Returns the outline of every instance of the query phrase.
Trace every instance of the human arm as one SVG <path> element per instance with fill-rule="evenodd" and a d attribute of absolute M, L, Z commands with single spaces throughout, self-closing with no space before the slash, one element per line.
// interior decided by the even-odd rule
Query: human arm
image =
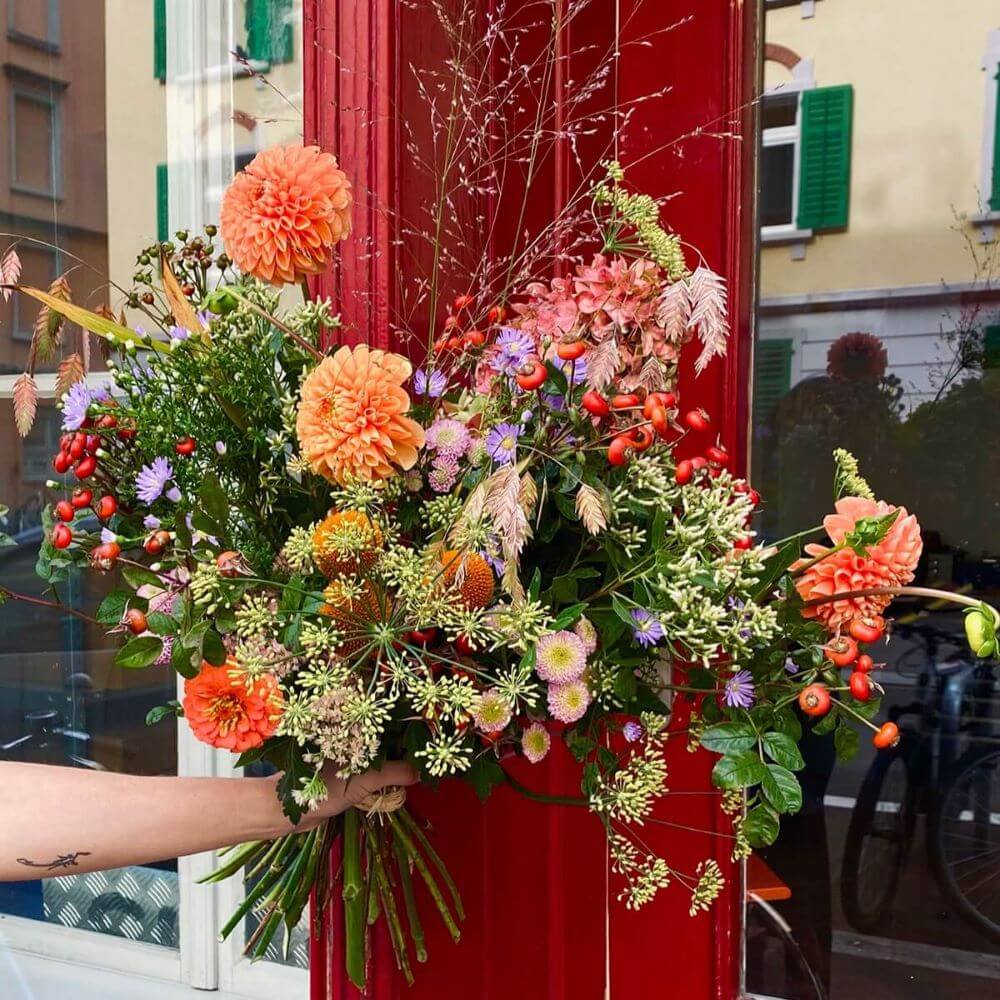
<path fill-rule="evenodd" d="M 368 794 L 388 785 L 411 785 L 417 776 L 409 765 L 390 761 L 381 771 L 370 771 L 347 782 L 325 773 L 330 796 L 295 828 L 282 813 L 275 787 L 276 778 L 206 778 L 144 777 L 43 765 L 0 762 L 0 794 L 3 804 L 0 832 L 0 882 L 86 872 L 146 863 L 230 846 L 241 842 L 276 837 L 298 829 L 308 829 L 356 804 Z"/>

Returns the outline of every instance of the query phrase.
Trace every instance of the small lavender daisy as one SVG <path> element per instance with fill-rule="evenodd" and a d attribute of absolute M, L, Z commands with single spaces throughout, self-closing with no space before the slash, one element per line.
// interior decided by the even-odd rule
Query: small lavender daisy
<path fill-rule="evenodd" d="M 143 527 L 150 531 L 155 531 L 161 527 L 161 520 L 153 515 L 146 515 L 143 520 Z"/>
<path fill-rule="evenodd" d="M 173 503 L 179 503 L 183 496 L 180 490 L 176 486 L 172 486 L 166 491 L 165 495 L 166 499 Z"/>
<path fill-rule="evenodd" d="M 460 457 L 466 453 L 471 442 L 471 437 L 467 428 L 464 424 L 457 420 L 449 418 L 443 418 L 435 421 L 427 430 L 425 436 L 425 442 L 428 449 L 450 454 L 456 457 Z"/>
<path fill-rule="evenodd" d="M 439 398 L 445 391 L 447 384 L 447 380 L 443 372 L 436 370 L 419 369 L 413 376 L 413 386 L 415 394 L 421 396 L 427 396 L 431 398 Z"/>
<path fill-rule="evenodd" d="M 473 716 L 476 727 L 482 732 L 491 733 L 501 732 L 509 723 L 511 719 L 511 711 L 507 699 L 499 689 L 493 687 L 483 692 L 473 711 Z"/>
<path fill-rule="evenodd" d="M 511 375 L 515 374 L 536 351 L 534 342 L 528 334 L 521 330 L 510 327 L 503 327 L 496 339 L 495 344 L 497 351 L 492 362 L 493 367 L 504 374 Z"/>
<path fill-rule="evenodd" d="M 168 334 L 172 341 L 186 341 L 190 336 L 190 331 L 184 327 L 179 325 L 169 327 Z"/>
<path fill-rule="evenodd" d="M 118 541 L 118 537 L 115 532 L 112 531 L 106 527 L 103 527 L 100 534 L 101 542 L 105 544 Z"/>
<path fill-rule="evenodd" d="M 79 429 L 87 418 L 89 408 L 96 396 L 81 380 L 73 384 L 63 398 L 62 403 L 63 412 L 62 425 L 63 429 L 68 431 Z"/>
<path fill-rule="evenodd" d="M 498 464 L 503 465 L 510 464 L 514 459 L 516 454 L 517 442 L 522 429 L 517 425 L 512 423 L 501 423 L 494 427 L 487 436 L 485 444 L 487 453 Z"/>
<path fill-rule="evenodd" d="M 151 505 L 161 496 L 169 481 L 173 476 L 173 469 L 168 460 L 162 457 L 156 457 L 150 465 L 144 465 L 136 477 L 136 495 L 144 504 Z"/>
<path fill-rule="evenodd" d="M 548 685 L 547 703 L 550 714 L 558 721 L 566 723 L 571 723 L 579 720 L 586 712 L 591 700 L 589 691 L 585 683 L 581 679 L 567 683 Z"/>
<path fill-rule="evenodd" d="M 584 356 L 574 361 L 564 361 L 562 364 L 562 370 L 566 376 L 568 381 L 573 386 L 579 385 L 586 380 L 587 372 L 587 366 L 586 357 Z"/>
<path fill-rule="evenodd" d="M 784 668 L 787 673 L 794 674 L 798 672 L 799 668 L 797 664 L 790 657 L 786 657 Z"/>
<path fill-rule="evenodd" d="M 634 720 L 629 720 L 623 727 L 623 735 L 627 742 L 633 743 L 641 739 L 643 732 L 643 728 L 641 724 Z"/>
<path fill-rule="evenodd" d="M 583 642 L 575 633 L 563 630 L 542 636 L 536 643 L 536 672 L 544 680 L 556 683 L 564 683 L 577 680 L 582 674 L 586 666 L 586 652 Z"/>
<path fill-rule="evenodd" d="M 741 708 L 748 708 L 753 704 L 755 697 L 755 686 L 751 673 L 744 669 L 734 674 L 724 683 L 723 700 L 728 707 Z"/>
<path fill-rule="evenodd" d="M 214 448 L 216 452 L 219 456 L 224 456 L 227 451 L 227 447 L 224 441 L 219 440 L 214 443 Z"/>
<path fill-rule="evenodd" d="M 664 638 L 665 631 L 660 621 L 651 614 L 648 610 L 640 608 L 633 608 L 630 613 L 634 623 L 633 628 L 633 637 L 641 645 L 646 648 L 656 644 Z"/>
<path fill-rule="evenodd" d="M 546 757 L 551 747 L 551 736 L 541 723 L 536 722 L 527 727 L 522 734 L 521 740 L 524 756 L 532 763 L 538 763 Z"/>

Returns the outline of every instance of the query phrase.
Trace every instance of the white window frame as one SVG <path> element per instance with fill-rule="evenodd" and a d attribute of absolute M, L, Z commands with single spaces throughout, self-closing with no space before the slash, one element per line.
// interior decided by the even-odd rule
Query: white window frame
<path fill-rule="evenodd" d="M 218 859 L 210 852 L 178 859 L 179 907 L 179 936 L 176 950 L 79 929 L 0 914 L 0 947 L 16 954 L 85 965 L 96 979 L 102 970 L 137 975 L 177 988 L 227 991 L 214 995 L 239 1000 L 269 1000 L 308 997 L 309 970 L 268 962 L 252 963 L 243 956 L 243 932 L 238 928 L 227 942 L 218 942 L 218 929 L 243 898 L 243 885 L 237 877 L 218 885 L 198 885 L 196 881 L 214 870 Z M 217 71 L 228 64 L 234 44 L 235 0 L 168 0 L 167 147 L 178 151 L 177 164 L 197 164 L 197 169 L 179 169 L 170 173 L 170 228 L 196 228 L 216 218 L 219 201 L 234 160 L 233 128 L 211 129 L 208 137 L 199 125 L 213 115 L 232 123 L 232 75 Z M 230 754 L 197 742 L 184 720 L 177 720 L 178 776 L 241 777 Z M 40 399 L 55 398 L 55 373 L 36 375 Z M 17 375 L 0 375 L 0 406 L 8 406 Z M 96 388 L 107 383 L 107 373 L 88 374 L 87 384 Z"/>
<path fill-rule="evenodd" d="M 989 202 L 992 188 L 992 177 L 996 147 L 997 106 L 1000 101 L 1000 81 L 996 79 L 1000 61 L 1000 27 L 988 32 L 986 47 L 981 66 L 985 73 L 985 93 L 980 175 L 977 211 L 970 216 L 970 221 L 980 228 L 980 237 L 983 243 L 993 242 L 1000 226 L 1000 210 L 991 209 Z"/>
<path fill-rule="evenodd" d="M 801 94 L 805 91 L 816 87 L 812 59 L 803 59 L 792 69 L 792 79 L 769 89 L 762 95 L 761 102 L 770 96 L 796 94 L 797 104 L 795 125 L 761 130 L 761 147 L 794 144 L 792 208 L 792 220 L 789 224 L 765 226 L 760 227 L 761 243 L 767 245 L 790 244 L 803 244 L 814 236 L 812 229 L 799 229 L 796 224 L 799 196 L 801 153 Z"/>

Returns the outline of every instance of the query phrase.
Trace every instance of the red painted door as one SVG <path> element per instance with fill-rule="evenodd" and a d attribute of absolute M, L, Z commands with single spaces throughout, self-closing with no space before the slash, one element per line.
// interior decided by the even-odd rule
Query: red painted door
<path fill-rule="evenodd" d="M 671 791 L 656 816 L 667 823 L 647 826 L 649 845 L 661 845 L 677 869 L 691 873 L 700 859 L 715 857 L 727 876 L 728 889 L 711 913 L 689 918 L 687 891 L 675 884 L 637 914 L 617 902 L 601 827 L 584 809 L 539 805 L 501 787 L 483 807 L 469 786 L 457 781 L 411 795 L 413 810 L 432 827 L 431 835 L 462 891 L 467 913 L 461 942 L 455 946 L 428 911 L 429 962 L 416 968 L 417 983 L 410 989 L 397 977 L 387 939 L 375 939 L 368 996 L 477 1000 L 565 998 L 732 998 L 738 996 L 741 872 L 729 859 L 729 842 L 710 832 L 728 829 L 709 781 L 710 756 L 685 750 L 685 707 L 677 706 L 669 755 Z M 753 293 L 752 103 L 758 76 L 756 5 L 752 0 L 590 0 L 560 41 L 564 69 L 556 83 L 557 99 L 569 100 L 574 66 L 598 45 L 618 41 L 616 84 L 619 106 L 633 108 L 621 129 L 617 152 L 632 184 L 658 197 L 670 197 L 663 216 L 729 280 L 733 335 L 729 356 L 696 380 L 691 369 L 681 373 L 685 405 L 702 405 L 715 415 L 730 453 L 745 460 Z M 322 290 L 335 297 L 346 321 L 346 338 L 391 345 L 394 312 L 399 306 L 397 272 L 406 280 L 408 260 L 397 220 L 415 217 L 429 193 L 408 171 L 412 124 L 427 117 L 408 67 L 442 57 L 443 43 L 426 3 L 401 0 L 307 0 L 305 17 L 307 136 L 339 154 L 357 192 L 356 228 L 335 274 L 321 280 Z M 341 972 L 337 905 L 318 917 L 312 953 L 313 1000 L 344 1000 L 358 995 Z M 565 149 L 535 173 L 530 214 L 545 220 L 572 190 L 576 160 Z M 579 794 L 579 771 L 565 750 L 558 749 L 539 767 L 513 769 L 522 781 L 547 794 Z M 670 88 L 660 99 L 631 102 L 662 88 Z M 573 7 L 580 0 L 550 0 Z"/>

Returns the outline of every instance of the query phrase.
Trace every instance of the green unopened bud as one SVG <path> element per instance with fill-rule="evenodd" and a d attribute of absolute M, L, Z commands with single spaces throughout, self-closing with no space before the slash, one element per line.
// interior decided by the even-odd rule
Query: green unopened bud
<path fill-rule="evenodd" d="M 224 315 L 229 313 L 238 307 L 238 301 L 235 295 L 227 288 L 219 288 L 208 295 L 205 301 L 205 306 L 211 312 L 217 315 Z"/>
<path fill-rule="evenodd" d="M 971 650 L 978 658 L 987 658 L 997 655 L 1000 645 L 997 634 L 997 621 L 993 612 L 988 606 L 976 608 L 970 608 L 965 613 L 965 632 Z"/>

